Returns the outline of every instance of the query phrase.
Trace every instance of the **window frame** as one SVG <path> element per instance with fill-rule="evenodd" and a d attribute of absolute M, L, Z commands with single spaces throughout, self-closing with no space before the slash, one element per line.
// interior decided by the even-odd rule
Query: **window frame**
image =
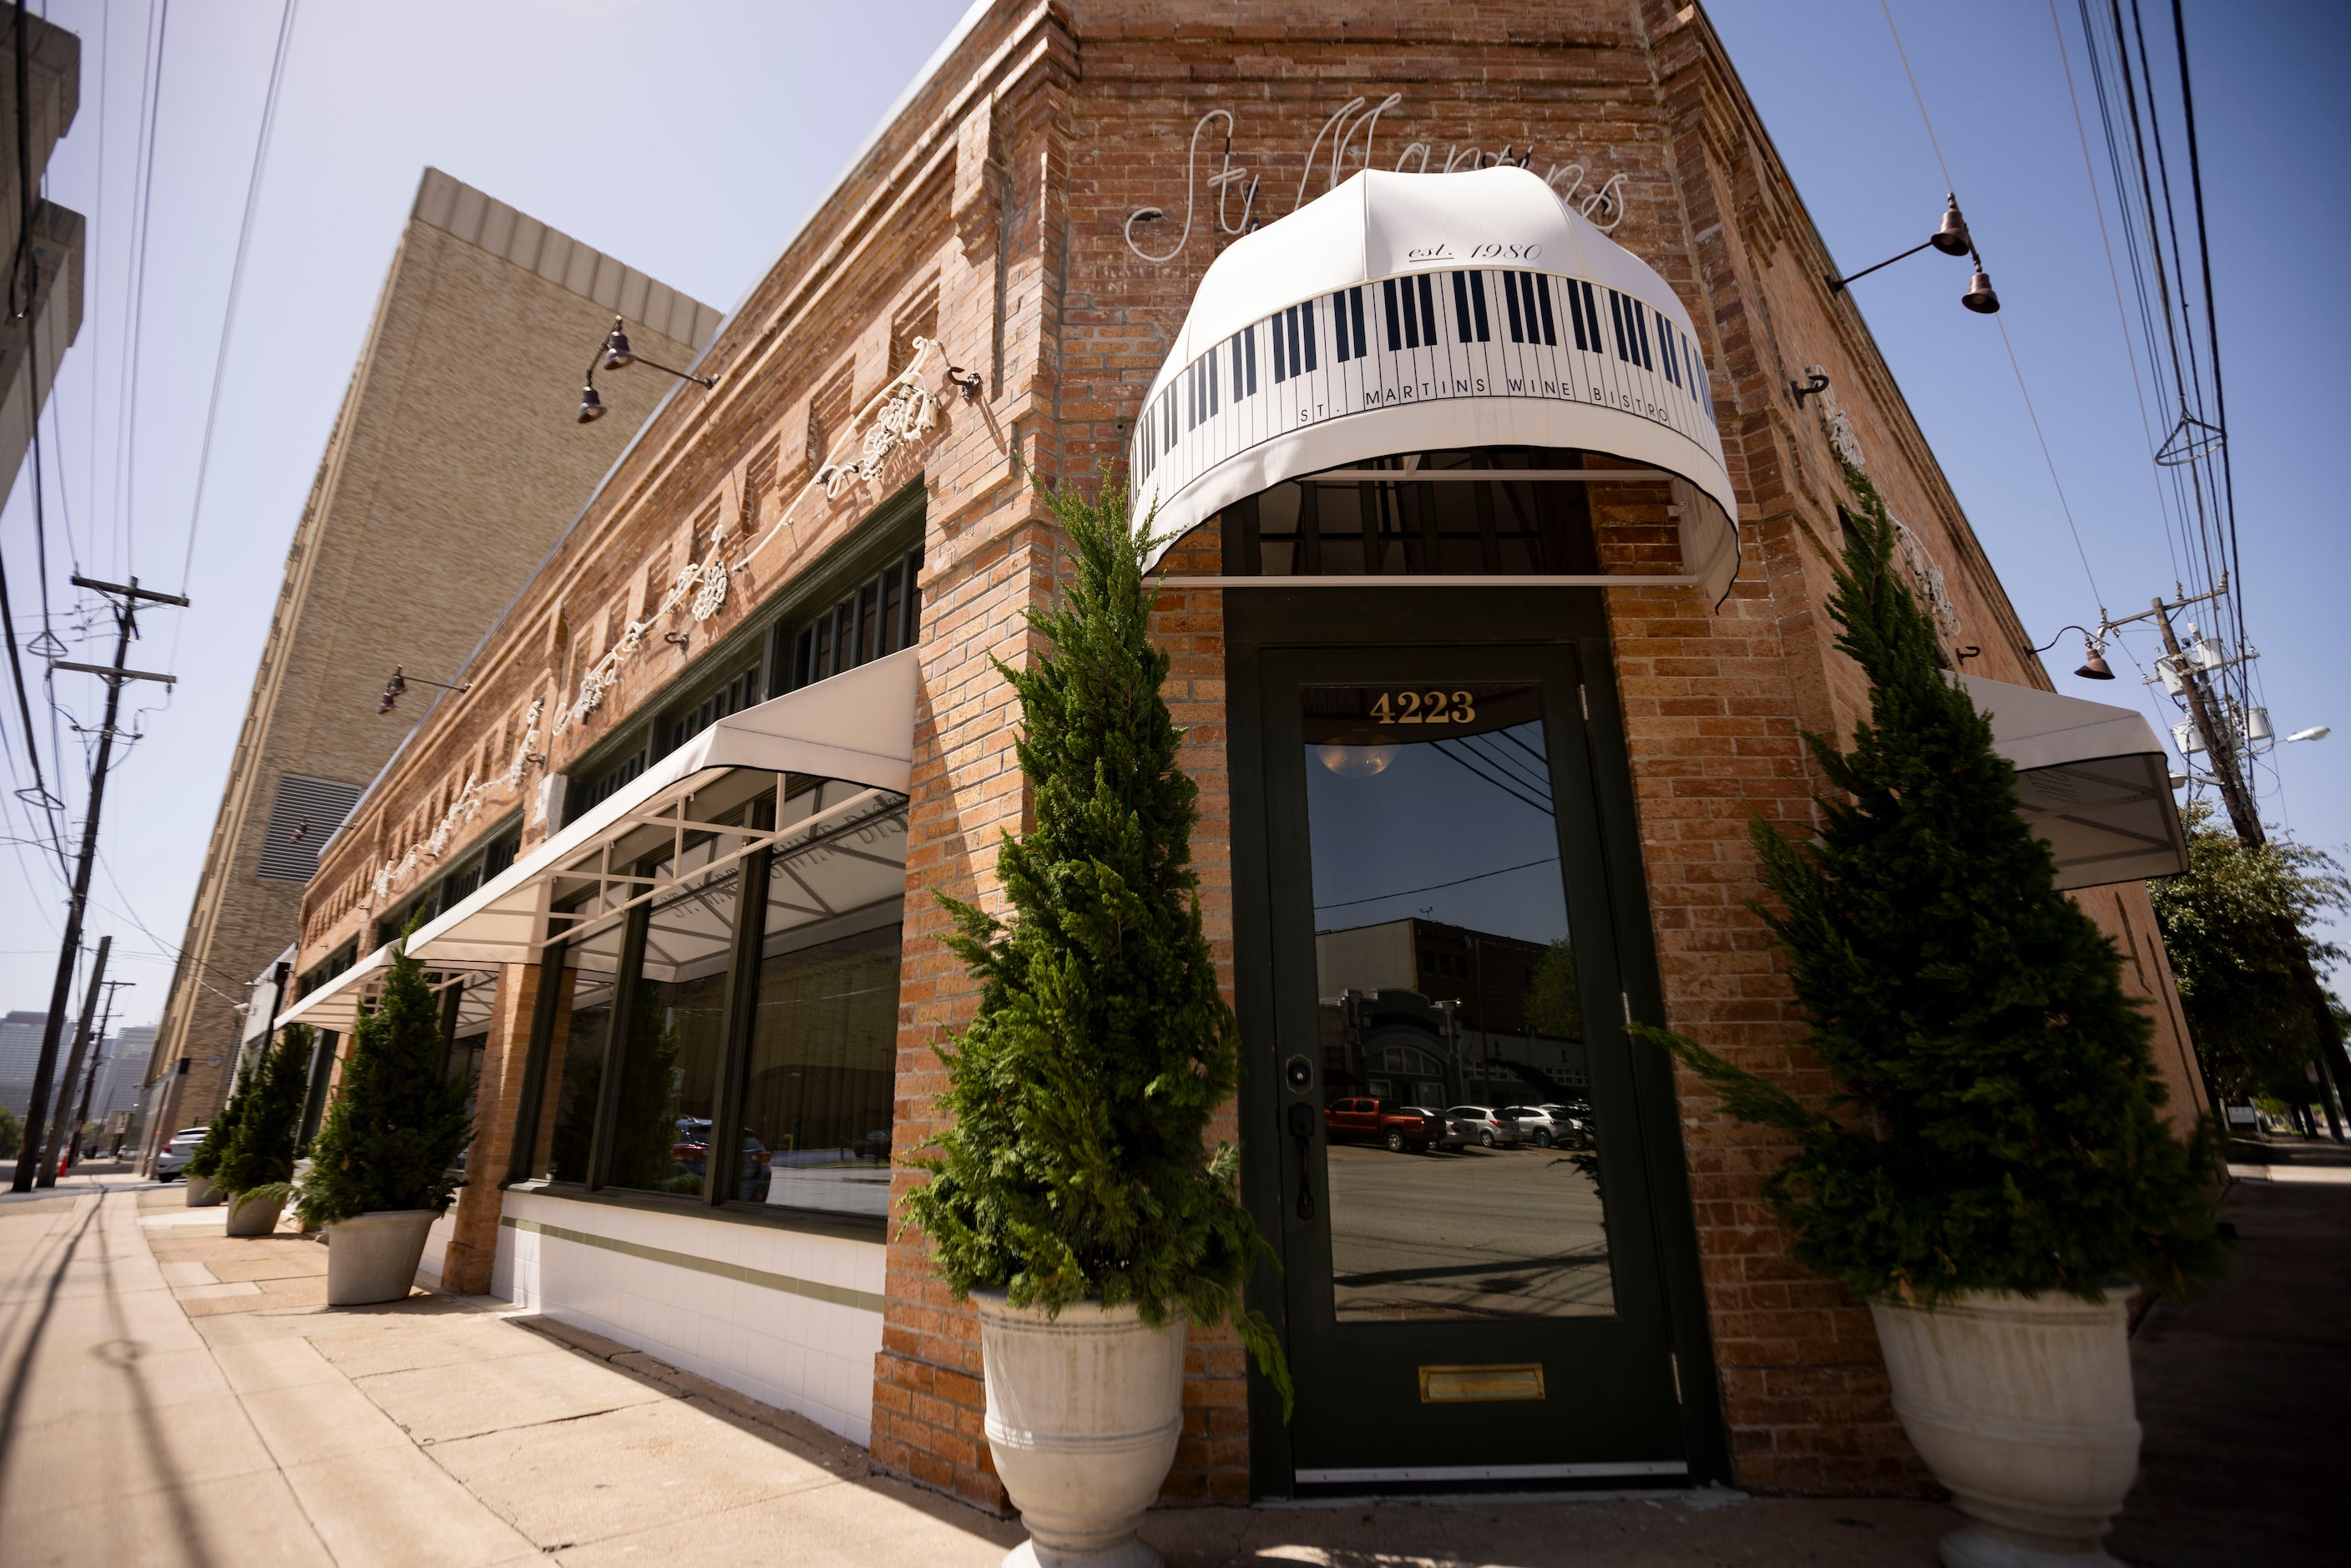
<path fill-rule="evenodd" d="M 866 520 L 746 615 L 741 623 L 692 657 L 685 669 L 563 770 L 563 826 L 569 826 L 680 742 L 666 738 L 676 721 L 756 665 L 754 701 L 767 701 L 795 688 L 790 678 L 792 643 L 802 624 L 836 605 L 846 592 L 925 542 L 928 493 L 919 476 L 876 507 Z"/>
<path fill-rule="evenodd" d="M 736 860 L 736 907 L 728 942 L 722 1040 L 711 1109 L 710 1150 L 703 1192 L 683 1195 L 616 1186 L 611 1177 L 630 1033 L 654 904 L 649 900 L 626 912 L 611 983 L 611 1013 L 597 1051 L 599 1077 L 585 1181 L 559 1180 L 533 1170 L 550 1074 L 558 1071 L 556 1022 L 571 974 L 569 939 L 549 944 L 538 966 L 531 1033 L 504 1186 L 569 1198 L 871 1240 L 886 1237 L 889 1218 L 758 1202 L 733 1196 L 731 1181 L 717 1180 L 719 1151 L 738 1148 L 745 1121 L 746 1080 L 754 1051 L 773 850 L 762 848 Z M 752 799 L 746 825 L 763 831 L 774 825 L 776 789 Z M 631 875 L 644 875 L 674 852 L 663 845 L 630 863 Z"/>

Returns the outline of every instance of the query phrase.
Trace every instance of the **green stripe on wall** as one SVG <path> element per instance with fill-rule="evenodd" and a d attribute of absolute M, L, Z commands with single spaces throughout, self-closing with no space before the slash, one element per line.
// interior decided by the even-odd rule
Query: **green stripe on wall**
<path fill-rule="evenodd" d="M 708 1258 L 646 1246 L 510 1216 L 502 1216 L 502 1226 L 730 1280 L 750 1285 L 877 1313 L 883 1310 L 883 1296 L 757 1270 Z"/>

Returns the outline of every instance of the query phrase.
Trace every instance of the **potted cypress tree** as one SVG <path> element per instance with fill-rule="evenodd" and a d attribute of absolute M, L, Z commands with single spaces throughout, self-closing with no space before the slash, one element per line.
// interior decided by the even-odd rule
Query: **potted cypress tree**
<path fill-rule="evenodd" d="M 215 1178 L 221 1164 L 233 1142 L 253 1085 L 255 1074 L 248 1072 L 234 1086 L 228 1099 L 190 1155 L 186 1172 L 188 1207 L 208 1207 L 222 1202 L 224 1194 Z"/>
<path fill-rule="evenodd" d="M 372 1010 L 358 1020 L 339 1087 L 311 1145 L 311 1166 L 296 1200 L 305 1228 L 326 1226 L 329 1260 L 328 1305 L 341 1306 L 402 1300 L 409 1293 L 432 1221 L 448 1206 L 458 1182 L 449 1169 L 470 1135 L 465 1082 L 443 1076 L 439 1011 L 419 963 L 395 949 L 382 994 Z"/>
<path fill-rule="evenodd" d="M 1186 1325 L 1230 1322 L 1289 1402 L 1288 1370 L 1266 1320 L 1243 1305 L 1243 1280 L 1269 1249 L 1238 1198 L 1238 1152 L 1203 1145 L 1208 1121 L 1238 1086 L 1234 1019 L 1219 993 L 1188 857 L 1198 789 L 1176 762 L 1181 738 L 1160 692 L 1170 659 L 1149 642 L 1144 533 L 1131 527 L 1122 497 L 1110 489 L 1093 505 L 1065 490 L 1045 493 L 1076 554 L 1077 577 L 1060 608 L 1027 618 L 1051 648 L 1025 672 L 997 664 L 1023 704 L 1018 760 L 1033 790 L 1034 830 L 1003 841 L 997 864 L 1011 919 L 947 898 L 959 929 L 949 944 L 984 986 L 976 1018 L 941 1053 L 950 1082 L 939 1103 L 953 1123 L 912 1165 L 932 1175 L 901 1207 L 932 1241 L 934 1263 L 956 1299 L 975 1301 L 981 1323 L 987 1433 L 997 1472 L 1033 1537 L 1007 1560 L 1111 1566 L 1157 1563 L 1134 1530 L 1162 1484 L 1178 1441 Z"/>
<path fill-rule="evenodd" d="M 2220 1273 L 2226 1260 L 2210 1215 L 2220 1172 L 2209 1121 L 2181 1138 L 2164 1121 L 2144 1008 L 2123 990 L 2117 949 L 2056 884 L 2052 856 L 2018 813 L 2011 766 L 1992 750 L 1991 724 L 1946 673 L 1932 626 L 1892 567 L 1893 528 L 1866 478 L 1847 471 L 1861 509 L 1845 514 L 1847 544 L 1829 606 L 1844 650 L 1871 678 L 1871 712 L 1847 750 L 1805 737 L 1838 798 L 1822 800 L 1819 835 L 1802 849 L 1758 818 L 1751 831 L 1778 912 L 1754 905 L 1779 938 L 1815 1051 L 1840 1089 L 1829 1110 L 1816 1109 L 1679 1035 L 1644 1028 L 1715 1087 L 1735 1116 L 1786 1134 L 1796 1151 L 1763 1187 L 1800 1261 L 1871 1304 L 1905 1431 L 1972 1523 L 1942 1542 L 1946 1565 L 2110 1563 L 2099 1544 L 2136 1474 L 2138 1445 L 2126 1336 L 2126 1301 L 2140 1288 L 2170 1294 Z"/>
<path fill-rule="evenodd" d="M 290 1194 L 311 1049 L 311 1031 L 303 1025 L 287 1026 L 279 1043 L 265 1052 L 247 1075 L 248 1092 L 235 1134 L 219 1165 L 214 1179 L 229 1198 L 225 1234 L 234 1238 L 271 1234 Z"/>

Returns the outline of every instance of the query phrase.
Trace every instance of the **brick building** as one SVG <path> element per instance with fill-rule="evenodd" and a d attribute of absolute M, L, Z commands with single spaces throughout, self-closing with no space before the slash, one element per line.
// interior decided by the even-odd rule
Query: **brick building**
<path fill-rule="evenodd" d="M 183 1073 L 174 1093 L 149 1093 L 173 1126 L 204 1124 L 218 1105 L 235 1058 L 246 981 L 276 959 L 298 927 L 303 892 L 322 844 L 437 693 L 425 685 L 390 713 L 378 713 L 378 696 L 394 670 L 448 681 L 653 408 L 656 388 L 616 387 L 612 418 L 582 431 L 562 389 L 533 400 L 503 395 L 512 382 L 574 378 L 618 311 L 646 320 L 644 351 L 659 359 L 691 357 L 717 324 L 717 312 L 436 170 L 424 170 L 353 376 L 289 548 L 280 592 L 234 756 L 146 1079 Z"/>
<path fill-rule="evenodd" d="M 427 718 L 323 852 L 305 904 L 298 969 L 319 976 L 283 1017 L 347 1030 L 411 914 L 481 1112 L 465 1186 L 428 1251 L 438 1278 L 589 1325 L 868 1442 L 880 1464 L 980 1502 L 1000 1500 L 982 1432 L 977 1334 L 886 1206 L 914 1177 L 889 1164 L 935 1131 L 935 1045 L 974 1005 L 932 892 L 992 901 L 996 840 L 1026 809 L 997 657 L 1029 655 L 1021 611 L 1050 597 L 1064 563 L 1027 477 L 1130 486 L 1178 529 L 1156 618 L 1205 815 L 1195 845 L 1211 935 L 1243 1027 L 1246 1086 L 1216 1133 L 1242 1149 L 1245 1195 L 1286 1264 L 1255 1283 L 1301 1375 L 1300 1418 L 1287 1427 L 1228 1337 L 1196 1335 L 1171 1501 L 1467 1484 L 1737 1484 L 1781 1490 L 1907 1491 L 1923 1480 L 1892 1416 L 1868 1312 L 1788 1263 L 1756 1189 L 1777 1152 L 1621 1028 L 1661 1019 L 1811 1096 L 1826 1092 L 1760 923 L 1747 812 L 1802 827 L 1815 785 L 1796 730 L 1843 731 L 1866 698 L 1820 613 L 1845 463 L 1864 465 L 1904 523 L 1907 558 L 1968 671 L 2049 703 L 2047 677 L 1853 305 L 1702 12 L 1656 3 L 1395 6 L 977 4 L 702 355 L 716 386 L 676 389 Z M 1589 1157 L 1397 1155 L 1319 1138 L 1323 1003 L 1369 982 L 1324 969 L 1317 937 L 1402 923 L 1420 947 L 1383 969 L 1398 1080 L 1452 1088 L 1465 1002 L 1530 1047 L 1479 1051 L 1479 1077 L 1592 1119 Z M 2144 893 L 2052 826 L 2083 904 L 2125 948 L 2180 1104 L 2197 1103 L 2194 1069 Z M 2160 849 L 2169 805 L 2132 786 Z M 1790 395 L 1817 368 L 1834 397 Z"/>

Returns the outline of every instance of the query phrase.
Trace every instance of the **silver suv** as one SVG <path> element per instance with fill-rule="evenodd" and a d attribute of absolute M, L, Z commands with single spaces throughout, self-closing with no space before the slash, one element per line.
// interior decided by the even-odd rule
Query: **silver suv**
<path fill-rule="evenodd" d="M 1467 1124 L 1467 1130 L 1473 1140 L 1488 1149 L 1500 1145 L 1518 1146 L 1526 1139 L 1518 1123 L 1504 1113 L 1499 1113 L 1491 1107 L 1464 1104 L 1447 1107 L 1446 1114 Z"/>
<path fill-rule="evenodd" d="M 183 1176 L 190 1158 L 205 1135 L 207 1128 L 200 1126 L 183 1129 L 174 1134 L 158 1156 L 155 1170 L 156 1180 L 168 1181 Z"/>

